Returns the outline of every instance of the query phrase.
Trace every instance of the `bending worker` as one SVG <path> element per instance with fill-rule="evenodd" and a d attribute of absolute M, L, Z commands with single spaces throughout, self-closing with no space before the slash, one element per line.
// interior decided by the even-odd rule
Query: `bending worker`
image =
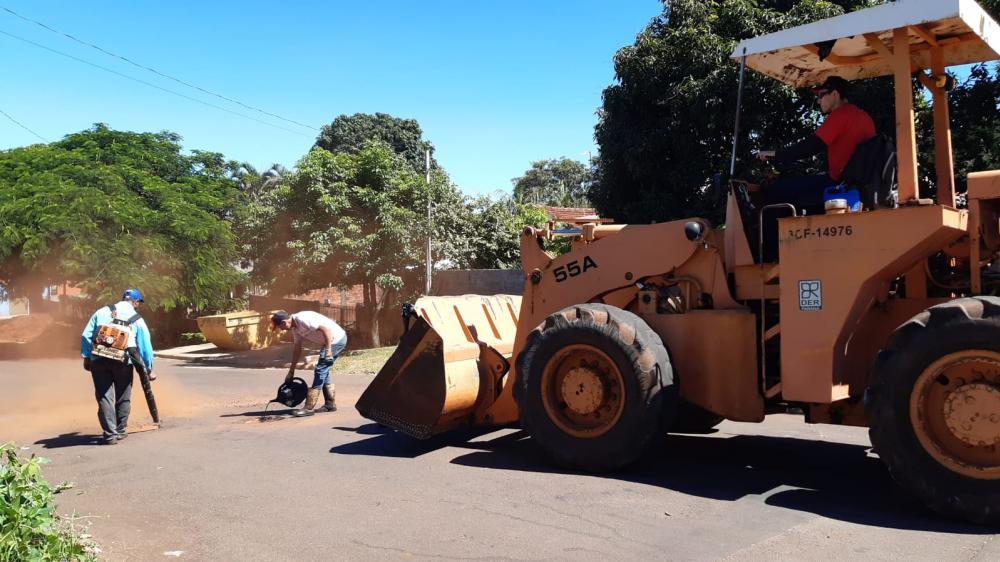
<path fill-rule="evenodd" d="M 112 445 L 127 437 L 127 426 L 131 408 L 131 395 L 135 361 L 141 361 L 151 380 L 155 379 L 152 369 L 154 356 L 148 327 L 137 310 L 144 301 L 141 293 L 136 289 L 129 289 L 124 292 L 120 302 L 100 308 L 90 318 L 81 335 L 81 354 L 83 358 L 83 368 L 91 373 L 99 406 L 98 417 L 103 433 L 103 444 Z M 98 339 L 99 334 L 103 335 L 103 339 Z"/>
<path fill-rule="evenodd" d="M 824 190 L 840 183 L 843 171 L 858 145 L 876 135 L 875 125 L 870 115 L 849 101 L 850 84 L 842 78 L 832 75 L 820 86 L 812 90 L 817 97 L 821 111 L 827 116 L 815 133 L 800 141 L 777 151 L 760 151 L 757 156 L 762 160 L 774 160 L 779 166 L 803 159 L 826 151 L 828 173 L 814 176 L 782 178 L 763 188 L 765 204 L 790 203 L 810 214 L 822 214 L 824 210 Z"/>
<path fill-rule="evenodd" d="M 336 411 L 335 396 L 335 387 L 331 381 L 330 370 L 336 359 L 343 351 L 347 344 L 347 333 L 333 320 L 317 312 L 307 311 L 290 314 L 284 311 L 277 311 L 271 318 L 272 328 L 281 331 L 292 330 L 294 344 L 291 362 L 285 381 L 290 382 L 294 375 L 295 367 L 301 356 L 303 340 L 321 344 L 321 349 L 314 372 L 314 379 L 303 408 L 293 410 L 292 414 L 297 417 L 310 416 L 315 413 Z M 321 391 L 324 397 L 324 404 L 314 410 Z"/>

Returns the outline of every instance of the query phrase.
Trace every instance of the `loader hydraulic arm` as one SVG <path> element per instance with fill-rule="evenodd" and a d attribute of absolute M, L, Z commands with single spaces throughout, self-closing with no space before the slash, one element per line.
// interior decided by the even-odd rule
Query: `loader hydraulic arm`
<path fill-rule="evenodd" d="M 530 333 L 543 323 L 547 317 L 565 308 L 582 303 L 605 303 L 621 308 L 634 307 L 639 293 L 650 279 L 667 279 L 697 287 L 701 302 L 711 302 L 714 308 L 743 309 L 731 296 L 721 258 L 722 237 L 701 219 L 648 225 L 595 226 L 590 235 L 586 230 L 577 237 L 572 252 L 555 257 L 545 251 L 539 241 L 551 235 L 546 231 L 526 226 L 521 235 L 522 267 L 526 278 L 512 354 L 511 368 L 500 396 L 487 408 L 477 415 L 477 421 L 507 423 L 517 419 L 517 407 L 512 395 L 517 378 L 517 360 Z M 691 222 L 699 224 L 703 228 L 691 229 Z M 693 238 L 688 234 L 695 230 L 699 234 Z"/>

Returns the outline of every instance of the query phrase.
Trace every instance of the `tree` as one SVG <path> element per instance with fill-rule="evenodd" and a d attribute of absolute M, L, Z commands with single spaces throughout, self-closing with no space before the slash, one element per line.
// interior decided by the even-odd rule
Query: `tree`
<path fill-rule="evenodd" d="M 614 58 L 616 82 L 605 89 L 595 136 L 601 151 L 600 166 L 590 197 L 600 213 L 622 222 L 647 223 L 696 215 L 718 218 L 720 208 L 709 189 L 714 172 L 728 172 L 739 67 L 728 57 L 740 40 L 882 3 L 876 0 L 720 0 L 708 3 L 697 0 L 671 0 L 631 45 L 620 50 Z M 738 174 L 756 176 L 760 166 L 749 157 L 750 151 L 786 145 L 813 132 L 821 117 L 814 109 L 812 97 L 750 70 L 746 75 Z M 852 100 L 872 114 L 879 132 L 895 135 L 891 77 L 859 82 Z M 952 97 L 954 125 L 959 129 L 983 120 L 972 115 L 983 109 L 957 91 Z M 919 126 L 929 120 L 930 110 L 921 91 L 915 91 Z M 933 176 L 923 173 L 921 177 L 925 194 L 933 192 Z M 981 3 L 996 16 L 1000 1 L 988 0 Z M 956 154 L 979 147 L 962 148 L 960 134 L 955 137 Z M 972 102 L 973 111 L 964 111 L 957 105 Z M 921 161 L 927 161 L 927 146 L 921 145 Z M 996 120 L 987 120 L 986 126 L 1000 127 Z"/>
<path fill-rule="evenodd" d="M 378 140 L 389 146 L 394 153 L 400 155 L 414 170 L 421 171 L 425 170 L 425 150 L 433 150 L 433 145 L 422 138 L 422 129 L 415 119 L 404 119 L 383 113 L 368 114 L 358 113 L 350 116 L 342 115 L 335 118 L 331 124 L 323 126 L 314 146 L 335 153 L 345 152 L 355 154 L 361 151 L 367 141 Z M 432 159 L 432 168 L 437 168 L 437 163 Z"/>
<path fill-rule="evenodd" d="M 0 152 L 0 283 L 6 293 L 36 301 L 45 286 L 67 282 L 81 287 L 90 298 L 105 302 L 117 299 L 125 286 L 140 286 L 152 308 L 170 309 L 180 306 L 211 308 L 226 306 L 229 290 L 243 278 L 232 266 L 237 256 L 230 220 L 237 190 L 231 176 L 236 166 L 217 153 L 196 151 L 190 156 L 181 155 L 180 137 L 172 133 L 139 133 L 115 131 L 100 124 L 54 143 L 34 145 Z"/>
<path fill-rule="evenodd" d="M 371 344 L 379 345 L 378 313 L 405 287 L 413 285 L 421 279 L 426 222 L 417 209 L 426 208 L 427 191 L 424 179 L 384 143 L 372 140 L 365 143 L 357 153 L 333 153 L 315 147 L 297 164 L 297 170 L 269 195 L 273 203 L 268 214 L 274 221 L 262 229 L 269 234 L 252 273 L 255 279 L 279 294 L 287 294 L 332 284 L 342 286 L 363 285 L 364 310 L 369 321 Z"/>
<path fill-rule="evenodd" d="M 275 241 L 270 230 L 280 226 L 277 222 L 278 205 L 277 190 L 291 173 L 282 165 L 274 164 L 262 173 L 248 163 L 241 163 L 234 175 L 239 184 L 238 203 L 234 212 L 233 229 L 237 241 L 240 265 L 246 269 L 252 269 L 259 256 L 267 252 L 267 246 Z"/>
<path fill-rule="evenodd" d="M 587 196 L 591 181 L 591 172 L 585 164 L 564 157 L 562 158 L 532 162 L 531 167 L 524 175 L 513 179 L 514 189 L 514 198 L 518 202 L 571 207 L 585 207 L 590 205 Z"/>
<path fill-rule="evenodd" d="M 518 202 L 509 196 L 501 196 L 495 199 L 487 196 L 482 196 L 472 200 L 473 209 L 472 228 L 474 233 L 475 251 L 467 267 L 479 269 L 520 269 L 520 233 L 525 226 L 541 226 L 548 220 L 546 214 L 538 208 Z"/>
<path fill-rule="evenodd" d="M 267 169 L 260 173 L 253 165 L 244 162 L 240 164 L 233 174 L 239 185 L 240 192 L 251 197 L 258 193 L 270 190 L 277 186 L 289 172 L 283 165 L 277 163 L 273 164 Z"/>
<path fill-rule="evenodd" d="M 948 97 L 951 115 L 953 154 L 956 192 L 964 191 L 968 173 L 1000 169 L 1000 125 L 996 118 L 1000 109 L 1000 64 L 974 66 L 967 80 L 958 84 Z M 920 158 L 920 174 L 925 183 L 932 183 L 936 177 L 936 168 L 934 164 L 933 125 L 932 108 L 928 107 L 919 115 Z M 928 190 L 922 194 L 931 197 L 935 192 Z"/>

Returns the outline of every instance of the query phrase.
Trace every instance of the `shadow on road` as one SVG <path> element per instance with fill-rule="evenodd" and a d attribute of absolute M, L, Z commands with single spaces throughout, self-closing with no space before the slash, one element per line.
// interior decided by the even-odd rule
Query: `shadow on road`
<path fill-rule="evenodd" d="M 291 417 L 292 410 L 290 407 L 286 409 L 260 410 L 229 414 L 223 414 L 219 416 L 220 418 L 243 417 L 278 417 L 282 418 L 287 417 Z"/>
<path fill-rule="evenodd" d="M 395 432 L 393 430 L 377 423 L 370 423 L 355 428 L 353 427 L 347 427 L 339 426 L 331 428 L 336 430 L 355 433 L 361 435 L 381 435 L 393 433 Z"/>
<path fill-rule="evenodd" d="M 42 439 L 34 443 L 40 445 L 44 448 L 51 449 L 87 445 L 99 445 L 102 441 L 102 435 L 89 435 L 73 432 L 46 439 Z"/>
<path fill-rule="evenodd" d="M 330 452 L 335 454 L 377 456 L 399 458 L 414 458 L 447 447 L 473 448 L 478 443 L 469 443 L 470 440 L 497 430 L 493 429 L 477 429 L 457 430 L 423 440 L 419 440 L 374 423 L 368 423 L 355 428 L 349 427 L 334 427 L 333 429 L 364 435 L 376 435 L 371 438 L 347 443 L 331 448 Z"/>
<path fill-rule="evenodd" d="M 995 530 L 943 518 L 929 511 L 894 485 L 881 461 L 868 453 L 868 446 L 769 436 L 743 435 L 728 437 L 692 435 L 670 435 L 654 445 L 648 454 L 626 470 L 610 474 L 583 474 L 591 477 L 616 479 L 669 489 L 685 494 L 724 501 L 735 501 L 747 496 L 763 496 L 766 504 L 863 525 L 899 529 L 966 534 L 994 534 Z M 470 442 L 471 437 L 446 435 L 425 441 L 418 441 L 397 432 L 384 433 L 368 439 L 335 447 L 333 453 L 412 458 L 447 446 L 477 450 L 454 458 L 451 463 L 471 467 L 546 473 L 576 473 L 558 467 L 530 440 L 525 431 L 516 431 L 491 440 Z"/>

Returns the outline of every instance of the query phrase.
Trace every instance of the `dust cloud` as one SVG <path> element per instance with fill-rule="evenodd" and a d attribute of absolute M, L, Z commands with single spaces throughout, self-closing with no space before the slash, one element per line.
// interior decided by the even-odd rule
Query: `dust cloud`
<path fill-rule="evenodd" d="M 82 369 L 82 360 L 41 360 L 0 361 L 0 442 L 16 441 L 25 442 L 68 434 L 93 435 L 100 434 L 94 388 L 91 375 Z M 163 375 L 152 383 L 161 419 L 191 415 L 208 404 L 205 397 L 187 388 L 173 376 Z M 137 375 L 133 383 L 132 408 L 129 424 L 129 431 L 139 431 L 151 428 L 152 422 Z"/>

